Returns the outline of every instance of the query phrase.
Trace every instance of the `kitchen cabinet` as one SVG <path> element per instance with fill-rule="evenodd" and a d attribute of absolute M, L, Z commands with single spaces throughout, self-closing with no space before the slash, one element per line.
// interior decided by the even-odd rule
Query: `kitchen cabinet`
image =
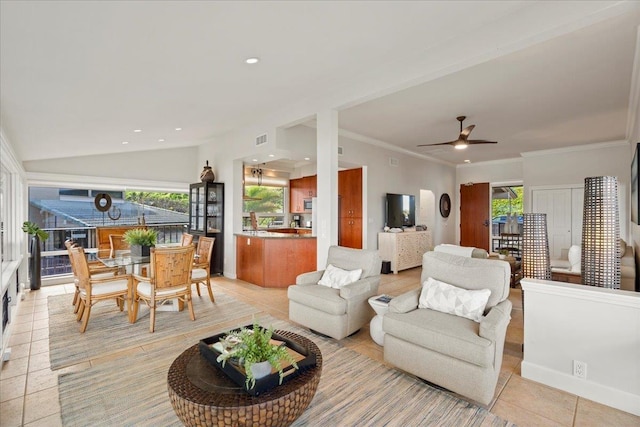
<path fill-rule="evenodd" d="M 236 234 L 236 271 L 238 279 L 263 287 L 277 287 L 284 288 L 295 283 L 296 277 L 302 273 L 316 270 L 316 239 L 311 237 L 302 237 L 295 235 L 289 236 L 284 233 L 269 233 L 261 235 Z"/>
<path fill-rule="evenodd" d="M 317 175 L 316 175 L 290 180 L 290 213 L 309 213 L 310 211 L 304 209 L 304 200 L 307 200 L 317 196 Z"/>
<path fill-rule="evenodd" d="M 199 183 L 190 184 L 189 199 L 189 233 L 194 235 L 196 242 L 199 236 L 211 237 L 215 238 L 211 259 L 211 275 L 223 275 L 224 245 L 224 183 L 215 183 L 201 182 Z"/>
<path fill-rule="evenodd" d="M 362 178 L 362 168 L 339 171 L 338 176 L 339 210 L 339 222 L 340 226 L 338 238 L 338 244 L 341 246 L 360 249 L 362 248 L 362 199 L 363 195 Z"/>

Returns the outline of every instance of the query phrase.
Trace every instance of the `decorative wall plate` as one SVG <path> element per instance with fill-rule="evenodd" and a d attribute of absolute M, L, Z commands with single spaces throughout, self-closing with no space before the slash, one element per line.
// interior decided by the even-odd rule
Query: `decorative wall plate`
<path fill-rule="evenodd" d="M 440 199 L 440 205 L 439 207 L 441 216 L 445 218 L 449 216 L 451 209 L 451 201 L 449 196 L 447 193 L 443 193 Z"/>
<path fill-rule="evenodd" d="M 110 209 L 112 204 L 112 200 L 110 195 L 106 193 L 98 193 L 95 197 L 94 202 L 96 209 L 101 212 L 106 212 Z"/>

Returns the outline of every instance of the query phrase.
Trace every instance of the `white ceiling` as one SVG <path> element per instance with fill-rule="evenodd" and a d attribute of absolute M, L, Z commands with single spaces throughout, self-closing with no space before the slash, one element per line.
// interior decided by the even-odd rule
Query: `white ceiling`
<path fill-rule="evenodd" d="M 314 104 L 340 108 L 339 127 L 362 136 L 453 163 L 518 157 L 521 152 L 625 139 L 635 110 L 629 108 L 640 17 L 640 2 L 488 2 L 194 2 L 148 1 L 144 2 L 2 1 L 0 5 L 0 125 L 22 161 L 197 145 L 293 105 Z M 476 146 L 460 152 L 450 147 L 420 148 L 416 145 L 454 140 L 459 133 L 457 115 L 469 116 L 464 125 L 476 124 L 470 138 L 498 140 L 497 146 Z M 500 54 L 500 49 L 518 44 L 510 38 L 509 28 L 525 28 L 537 19 L 556 23 L 557 29 L 540 28 L 538 35 L 530 34 L 527 47 Z M 245 57 L 258 56 L 262 62 L 252 67 L 244 63 Z M 471 53 L 461 60 L 459 46 L 466 44 Z"/>

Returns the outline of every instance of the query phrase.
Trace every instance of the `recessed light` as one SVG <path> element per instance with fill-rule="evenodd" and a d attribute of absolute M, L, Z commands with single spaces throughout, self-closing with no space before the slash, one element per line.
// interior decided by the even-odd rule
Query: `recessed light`
<path fill-rule="evenodd" d="M 267 155 L 272 158 L 273 157 L 275 156 L 272 154 Z"/>
<path fill-rule="evenodd" d="M 175 128 L 176 131 L 180 131 L 183 129 L 180 127 Z"/>
<path fill-rule="evenodd" d="M 468 159 L 466 159 L 465 158 L 464 163 L 470 163 L 472 162 Z"/>
<path fill-rule="evenodd" d="M 125 145 L 129 143 L 128 141 L 123 141 L 122 144 Z"/>
<path fill-rule="evenodd" d="M 132 132 L 139 133 L 143 131 L 140 129 L 136 129 Z"/>
<path fill-rule="evenodd" d="M 164 139 L 160 138 L 162 139 L 158 139 L 158 142 L 163 142 L 166 140 Z"/>
<path fill-rule="evenodd" d="M 257 162 L 259 160 L 257 159 L 252 159 L 253 162 Z"/>
<path fill-rule="evenodd" d="M 309 157 L 305 157 L 304 160 L 308 161 L 311 159 Z"/>
<path fill-rule="evenodd" d="M 258 63 L 260 59 L 256 57 L 250 57 L 245 60 L 245 63 L 250 64 L 254 64 Z"/>

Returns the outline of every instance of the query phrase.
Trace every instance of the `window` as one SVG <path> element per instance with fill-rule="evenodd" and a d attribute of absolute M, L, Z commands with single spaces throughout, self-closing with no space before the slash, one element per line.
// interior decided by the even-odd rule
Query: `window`
<path fill-rule="evenodd" d="M 523 228 L 523 186 L 520 185 L 516 186 L 493 186 L 492 191 L 491 211 L 492 221 L 492 251 L 506 250 L 511 254 L 517 256 L 520 254 L 521 244 L 521 239 Z"/>
<path fill-rule="evenodd" d="M 254 168 L 245 168 L 244 190 L 243 201 L 243 229 L 247 229 L 251 227 L 249 216 L 251 212 L 255 212 L 259 227 L 267 227 L 275 225 L 284 225 L 286 209 L 287 192 L 289 180 L 287 176 L 280 172 L 252 167 Z"/>

